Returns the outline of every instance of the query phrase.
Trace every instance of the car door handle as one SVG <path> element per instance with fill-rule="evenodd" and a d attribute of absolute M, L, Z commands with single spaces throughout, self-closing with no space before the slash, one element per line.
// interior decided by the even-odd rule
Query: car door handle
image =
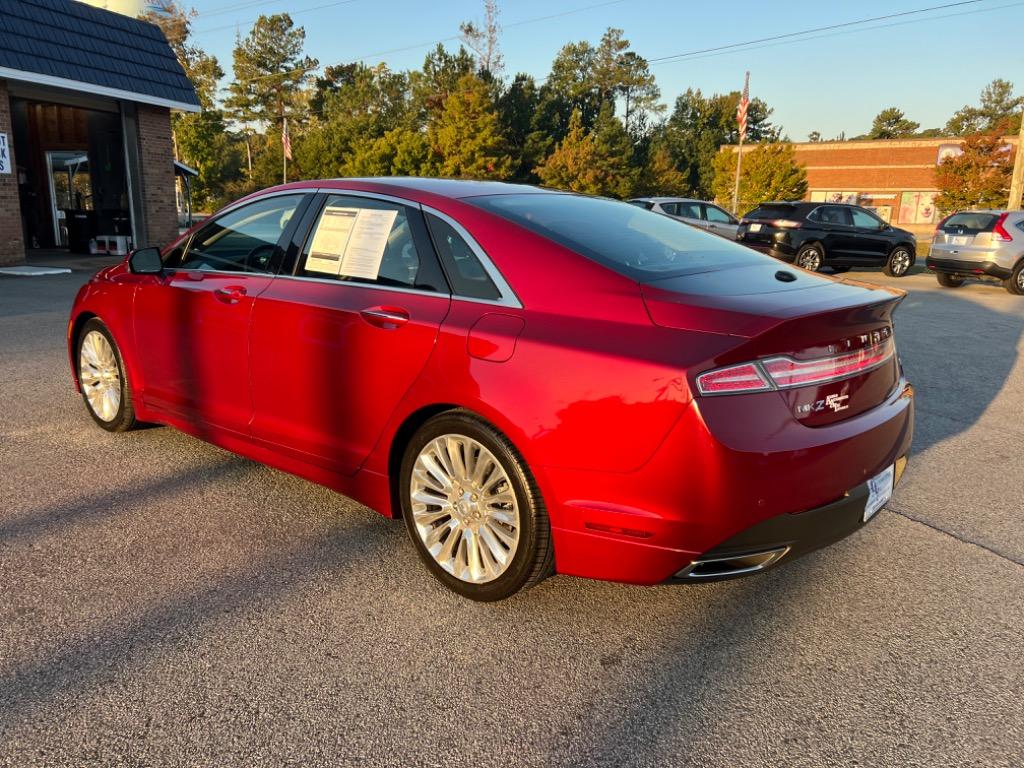
<path fill-rule="evenodd" d="M 246 294 L 246 289 L 242 286 L 225 286 L 214 289 L 214 293 L 217 299 L 225 303 L 236 303 L 242 299 Z"/>
<path fill-rule="evenodd" d="M 393 330 L 398 328 L 408 322 L 410 318 L 409 314 L 406 310 L 396 307 L 378 306 L 361 310 L 360 315 L 366 322 L 373 326 L 388 330 Z"/>

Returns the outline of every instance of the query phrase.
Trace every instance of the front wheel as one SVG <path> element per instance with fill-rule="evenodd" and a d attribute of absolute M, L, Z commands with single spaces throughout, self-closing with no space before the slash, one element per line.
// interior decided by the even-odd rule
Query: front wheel
<path fill-rule="evenodd" d="M 78 336 L 76 355 L 80 388 L 89 414 L 100 427 L 111 432 L 121 432 L 131 430 L 136 424 L 134 407 L 122 357 L 110 332 L 100 320 L 93 318 L 86 322 Z"/>
<path fill-rule="evenodd" d="M 794 260 L 795 265 L 808 271 L 815 272 L 820 270 L 824 262 L 824 253 L 822 247 L 816 243 L 812 243 L 803 246 L 799 249 Z"/>
<path fill-rule="evenodd" d="M 904 246 L 897 246 L 890 254 L 888 259 L 882 271 L 887 275 L 893 277 L 902 277 L 906 275 L 914 261 L 914 257 L 910 249 Z"/>
<path fill-rule="evenodd" d="M 1017 264 L 1010 276 L 1004 282 L 1004 286 L 1009 293 L 1016 295 L 1024 295 L 1024 259 Z"/>
<path fill-rule="evenodd" d="M 962 286 L 964 282 L 964 278 L 954 275 L 938 272 L 937 271 L 936 276 L 938 284 L 943 287 L 950 288 L 957 288 Z"/>
<path fill-rule="evenodd" d="M 553 572 L 553 549 L 547 511 L 532 475 L 513 445 L 497 430 L 466 411 L 450 411 L 430 419 L 415 434 L 406 448 L 400 471 L 400 503 L 409 534 L 423 562 L 437 579 L 460 595 L 480 602 L 504 599 L 543 580 Z"/>

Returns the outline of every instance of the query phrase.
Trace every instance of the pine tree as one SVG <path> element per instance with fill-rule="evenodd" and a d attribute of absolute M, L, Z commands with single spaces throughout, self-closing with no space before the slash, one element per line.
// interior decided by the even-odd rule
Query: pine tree
<path fill-rule="evenodd" d="M 456 90 L 449 94 L 438 117 L 429 123 L 427 136 L 432 153 L 436 159 L 437 172 L 442 176 L 460 178 L 485 178 L 504 179 L 511 173 L 513 163 L 499 125 L 498 115 L 487 84 L 476 75 L 466 75 L 458 80 Z"/>
<path fill-rule="evenodd" d="M 611 113 L 610 105 L 606 105 L 600 112 L 593 131 L 588 133 L 584 130 L 581 111 L 575 110 L 570 117 L 568 133 L 551 154 L 534 170 L 546 186 L 590 194 L 627 197 L 633 193 L 638 181 L 637 170 L 630 165 L 632 150 L 628 135 L 621 123 Z"/>
<path fill-rule="evenodd" d="M 867 136 L 870 139 L 893 139 L 913 136 L 920 127 L 919 123 L 907 119 L 904 112 L 896 107 L 890 107 L 883 110 L 874 118 L 872 127 Z"/>
<path fill-rule="evenodd" d="M 793 145 L 788 143 L 765 143 L 758 145 L 750 151 L 744 153 L 739 188 L 739 200 L 743 208 L 747 210 L 761 203 L 770 201 L 802 199 L 807 190 L 806 168 L 797 162 Z M 717 201 L 731 204 L 735 184 L 736 158 L 735 150 L 718 152 L 713 162 L 715 173 L 713 190 Z"/>

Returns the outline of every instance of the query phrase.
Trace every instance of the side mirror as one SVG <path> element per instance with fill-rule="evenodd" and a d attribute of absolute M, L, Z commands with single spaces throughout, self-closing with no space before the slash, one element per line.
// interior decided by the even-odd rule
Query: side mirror
<path fill-rule="evenodd" d="M 163 270 L 163 266 L 159 249 L 155 247 L 151 247 L 134 250 L 130 255 L 128 261 L 131 271 L 136 274 L 160 274 Z"/>

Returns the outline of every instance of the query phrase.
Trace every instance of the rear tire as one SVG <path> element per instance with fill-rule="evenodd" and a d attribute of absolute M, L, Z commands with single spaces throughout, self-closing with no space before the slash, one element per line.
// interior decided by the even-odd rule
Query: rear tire
<path fill-rule="evenodd" d="M 903 277 L 908 273 L 915 260 L 914 255 L 910 248 L 901 245 L 894 248 L 890 254 L 886 263 L 883 268 L 883 272 L 890 277 Z"/>
<path fill-rule="evenodd" d="M 1024 260 L 1021 260 L 1016 266 L 1011 274 L 1011 276 L 1004 281 L 1004 286 L 1008 292 L 1014 295 L 1024 295 Z"/>
<path fill-rule="evenodd" d="M 109 432 L 122 432 L 134 429 L 137 423 L 132 396 L 122 356 L 116 343 L 106 326 L 97 318 L 92 318 L 85 323 L 79 332 L 75 347 L 75 357 L 80 389 L 89 414 L 100 427 Z"/>
<path fill-rule="evenodd" d="M 426 422 L 411 438 L 401 462 L 399 488 L 401 509 L 409 534 L 420 557 L 434 577 L 457 594 L 476 601 L 497 601 L 538 583 L 554 572 L 554 552 L 546 507 L 528 466 L 508 439 L 484 421 L 465 410 L 444 412 Z"/>
<path fill-rule="evenodd" d="M 936 278 L 939 285 L 946 288 L 957 288 L 962 286 L 964 282 L 964 278 L 957 276 L 939 272 L 936 273 Z"/>
<path fill-rule="evenodd" d="M 798 251 L 794 260 L 794 265 L 811 272 L 819 272 L 824 263 L 825 255 L 824 250 L 820 244 L 816 243 L 810 243 L 802 246 Z"/>

